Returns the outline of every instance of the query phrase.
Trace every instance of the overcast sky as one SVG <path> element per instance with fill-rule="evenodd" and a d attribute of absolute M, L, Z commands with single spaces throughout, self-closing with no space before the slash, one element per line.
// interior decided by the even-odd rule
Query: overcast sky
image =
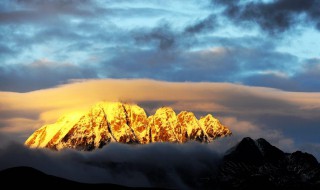
<path fill-rule="evenodd" d="M 139 0 L 135 1 L 123 0 L 114 1 L 74 0 L 53 0 L 41 1 L 1 0 L 0 7 L 0 134 L 22 143 L 36 129 L 47 122 L 53 122 L 67 110 L 83 109 L 101 100 L 111 101 L 118 100 L 136 103 L 152 112 L 156 108 L 162 106 L 171 106 L 179 111 L 185 109 L 202 114 L 211 113 L 230 127 L 235 135 L 244 136 L 264 137 L 287 150 L 298 148 L 320 153 L 320 104 L 320 0 L 245 0 L 239 1 L 217 0 L 190 0 L 186 1 L 170 0 L 159 1 Z"/>
<path fill-rule="evenodd" d="M 0 56 L 1 60 L 0 73 L 0 90 L 22 92 L 51 87 L 60 84 L 66 83 L 71 79 L 104 78 L 148 78 L 167 81 L 193 81 L 228 82 L 256 86 L 264 86 L 291 91 L 320 91 L 320 40 L 320 2 L 316 0 L 258 0 L 228 1 L 224 0 L 198 1 L 194 0 L 184 1 L 173 0 L 163 1 L 138 0 L 134 1 L 88 1 L 56 0 L 42 1 L 38 0 L 22 1 L 2 0 L 0 8 Z"/>

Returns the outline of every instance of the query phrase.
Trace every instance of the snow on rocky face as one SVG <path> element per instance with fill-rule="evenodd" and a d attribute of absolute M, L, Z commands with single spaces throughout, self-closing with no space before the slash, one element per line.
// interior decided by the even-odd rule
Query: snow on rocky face
<path fill-rule="evenodd" d="M 117 102 L 101 102 L 96 104 L 85 114 L 80 115 L 78 114 L 61 117 L 57 122 L 53 124 L 45 125 L 36 131 L 26 140 L 25 145 L 34 148 L 49 148 L 59 150 L 65 148 L 72 148 L 80 150 L 92 150 L 96 148 L 100 148 L 111 142 L 145 144 L 153 142 L 170 142 L 183 143 L 192 140 L 203 142 L 210 142 L 216 138 L 231 135 L 231 131 L 210 114 L 198 120 L 192 112 L 183 111 L 177 115 L 171 107 L 163 107 L 158 109 L 155 114 L 148 117 L 143 108 L 133 104 L 128 104 Z"/>

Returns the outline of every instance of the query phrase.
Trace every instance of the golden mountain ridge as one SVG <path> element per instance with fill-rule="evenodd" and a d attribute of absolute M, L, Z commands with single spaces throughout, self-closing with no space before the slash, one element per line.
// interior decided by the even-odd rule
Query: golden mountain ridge
<path fill-rule="evenodd" d="M 54 124 L 45 125 L 36 131 L 26 140 L 25 145 L 32 148 L 48 148 L 58 150 L 65 148 L 72 148 L 80 150 L 92 150 L 96 148 L 100 148 L 111 142 L 146 144 L 156 142 L 172 142 L 183 143 L 189 141 L 211 142 L 216 138 L 231 135 L 231 131 L 226 127 L 221 124 L 219 120 L 215 118 L 210 114 L 198 120 L 192 112 L 182 111 L 177 115 L 171 107 L 162 107 L 157 110 L 155 114 L 148 117 L 144 109 L 134 104 L 127 104 L 119 102 L 101 102 L 96 104 L 85 114 L 74 114 L 62 117 Z"/>

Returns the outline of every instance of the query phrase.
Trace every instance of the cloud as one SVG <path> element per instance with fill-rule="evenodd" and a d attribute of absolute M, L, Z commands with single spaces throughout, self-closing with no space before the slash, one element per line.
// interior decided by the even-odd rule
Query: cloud
<path fill-rule="evenodd" d="M 166 187 L 183 189 L 190 188 L 202 188 L 207 180 L 216 176 L 217 170 L 221 156 L 211 149 L 209 145 L 197 143 L 190 143 L 182 145 L 178 144 L 160 143 L 156 143 L 143 146 L 136 146 L 120 144 L 110 144 L 101 149 L 91 152 L 80 152 L 73 150 L 66 150 L 57 152 L 43 149 L 34 150 L 17 144 L 12 144 L 2 147 L 0 154 L 1 161 L 0 166 L 0 170 L 11 167 L 18 166 L 30 166 L 45 172 L 45 173 L 62 177 L 73 180 L 90 183 L 111 183 L 132 186 L 161 187 Z"/>
<path fill-rule="evenodd" d="M 225 152 L 238 143 L 247 130 L 253 133 L 253 139 L 262 131 L 255 126 L 247 122 L 240 121 L 233 118 L 226 118 L 223 120 L 229 124 L 237 124 L 237 135 L 231 137 L 218 139 L 212 143 L 206 144 L 195 142 L 191 142 L 184 144 L 160 143 L 156 143 L 138 146 L 123 144 L 112 143 L 100 149 L 90 152 L 84 152 L 68 149 L 60 151 L 53 151 L 45 149 L 30 149 L 20 144 L 13 143 L 1 144 L 0 149 L 0 170 L 7 168 L 18 166 L 26 166 L 33 167 L 48 174 L 86 183 L 109 183 L 125 185 L 129 186 L 160 187 L 184 189 L 201 189 L 207 186 L 210 182 L 214 183 L 218 172 L 218 167 Z M 281 138 L 281 134 L 275 133 L 269 133 L 269 137 L 274 140 L 279 141 L 279 143 L 272 142 L 273 145 L 292 146 L 291 139 Z M 2 135 L 0 140 L 3 140 Z"/>
<path fill-rule="evenodd" d="M 94 10 L 90 10 L 93 4 L 89 3 L 91 1 L 82 0 L 84 1 L 65 1 L 61 0 L 55 1 L 41 1 L 33 0 L 31 1 L 7 1 L 1 2 L 6 5 L 0 12 L 0 18 L 1 24 L 15 24 L 20 23 L 24 24 L 29 23 L 35 24 L 36 23 L 42 23 L 50 21 L 60 20 L 59 15 L 87 16 L 94 16 Z"/>
<path fill-rule="evenodd" d="M 320 63 L 319 59 L 316 58 L 312 59 L 303 61 L 300 69 L 290 76 L 280 72 L 267 72 L 259 74 L 255 74 L 244 78 L 243 83 L 246 84 L 256 86 L 263 86 L 277 88 L 289 91 L 301 91 L 318 92 L 320 89 Z"/>
<path fill-rule="evenodd" d="M 292 152 L 296 150 L 296 146 L 294 141 L 293 138 L 289 138 L 285 136 L 281 130 L 274 129 L 256 125 L 249 121 L 245 120 L 240 120 L 234 117 L 221 117 L 221 122 L 225 125 L 229 127 L 233 134 L 231 139 L 221 139 L 220 141 L 224 142 L 225 143 L 224 141 L 231 141 L 234 143 L 239 142 L 244 138 L 249 136 L 254 139 L 257 139 L 262 137 L 275 146 L 286 152 Z"/>
<path fill-rule="evenodd" d="M 141 44 L 150 43 L 156 43 L 156 47 L 157 47 L 161 50 L 165 50 L 173 48 L 176 44 L 175 40 L 176 40 L 175 34 L 170 28 L 169 24 L 167 23 L 161 23 L 160 25 L 155 28 L 151 29 L 151 31 L 147 31 L 144 29 L 136 31 L 134 31 L 134 37 L 137 43 L 138 44 L 143 43 Z"/>
<path fill-rule="evenodd" d="M 59 84 L 66 83 L 69 79 L 76 78 L 92 78 L 96 77 L 96 73 L 88 66 L 79 66 L 74 64 L 66 63 L 59 63 L 46 60 L 39 60 L 30 64 L 22 65 L 18 65 L 6 66 L 0 67 L 0 80 L 2 81 L 0 84 L 0 89 L 7 91 L 29 91 L 38 89 L 45 88 Z"/>
<path fill-rule="evenodd" d="M 293 78 L 294 81 L 298 81 L 298 86 L 299 84 L 300 89 L 308 90 L 309 91 L 319 91 L 320 89 L 320 59 L 315 58 L 315 59 L 306 60 L 302 67 L 301 72 L 297 73 Z"/>
<path fill-rule="evenodd" d="M 86 111 L 91 106 L 97 102 L 102 101 L 122 101 L 132 103 L 136 103 L 146 109 L 149 114 L 154 114 L 156 108 L 160 106 L 170 106 L 178 112 L 185 110 L 194 112 L 199 117 L 206 114 L 211 113 L 219 119 L 225 118 L 225 122 L 240 136 L 251 136 L 251 135 L 263 137 L 275 143 L 281 144 L 279 140 L 292 139 L 298 146 L 304 143 L 319 143 L 316 136 L 319 132 L 317 123 L 319 123 L 320 105 L 318 101 L 320 97 L 319 93 L 294 92 L 287 92 L 270 88 L 252 87 L 228 83 L 204 83 L 182 82 L 167 82 L 142 79 L 137 80 L 111 79 L 104 80 L 82 80 L 52 88 L 25 93 L 1 92 L 0 107 L 0 132 L 9 135 L 16 141 L 22 143 L 35 129 L 47 123 L 54 123 L 60 116 L 77 111 Z M 272 138 L 273 134 L 275 139 Z"/>
<path fill-rule="evenodd" d="M 217 20 L 216 15 L 212 14 L 211 14 L 205 18 L 201 20 L 199 20 L 192 25 L 190 25 L 185 28 L 185 32 L 189 34 L 193 34 L 202 33 L 210 31 L 212 32 L 214 29 L 219 27 L 218 21 Z"/>
<path fill-rule="evenodd" d="M 239 142 L 237 137 L 231 137 L 227 138 L 219 139 L 213 143 L 205 144 L 194 142 L 183 144 L 157 143 L 139 146 L 112 143 L 100 149 L 90 152 L 84 152 L 73 150 L 54 151 L 43 149 L 30 149 L 19 144 L 13 143 L 1 144 L 0 149 L 0 170 L 12 167 L 21 166 L 27 166 L 35 168 L 49 174 L 81 182 L 92 183 L 110 183 L 130 186 L 147 187 L 160 187 L 184 189 L 201 189 L 214 182 L 218 172 L 218 167 L 225 152 Z M 248 123 L 239 122 L 241 126 L 247 126 Z M 256 127 L 252 126 L 251 131 Z M 4 137 L 1 136 L 0 141 Z"/>
<path fill-rule="evenodd" d="M 308 1 L 298 0 L 278 0 L 266 2 L 262 1 L 250 1 L 242 2 L 218 0 L 215 0 L 211 2 L 214 4 L 223 4 L 225 7 L 224 14 L 229 18 L 238 23 L 244 23 L 257 24 L 262 30 L 267 32 L 272 35 L 280 33 L 285 32 L 289 30 L 298 25 L 303 25 L 307 22 L 312 22 L 317 28 L 320 21 L 318 17 L 320 13 L 317 7 L 319 7 L 319 1 L 313 0 Z"/>
<path fill-rule="evenodd" d="M 317 82 L 317 73 L 315 72 L 311 75 L 306 71 L 301 71 L 297 67 L 292 65 L 299 65 L 298 57 L 290 54 L 276 52 L 272 50 L 265 50 L 266 46 L 251 48 L 245 47 L 246 45 L 239 46 L 240 42 L 245 41 L 252 46 L 251 42 L 244 39 L 234 39 L 240 41 L 231 43 L 230 47 L 216 46 L 205 49 L 189 51 L 181 50 L 188 45 L 184 43 L 184 39 L 177 38 L 175 33 L 171 30 L 164 27 L 150 30 L 149 33 L 137 32 L 136 41 L 131 43 L 141 44 L 142 49 L 136 48 L 123 47 L 120 52 L 118 48 L 107 48 L 101 51 L 90 54 L 81 54 L 79 49 L 86 49 L 89 53 L 92 49 L 92 44 L 86 40 L 68 45 L 64 50 L 57 50 L 55 59 L 68 59 L 71 57 L 79 57 L 78 61 L 71 60 L 67 62 L 63 61 L 56 61 L 46 58 L 29 62 L 23 62 L 23 64 L 7 64 L 0 67 L 0 78 L 3 82 L 0 85 L 0 90 L 22 92 L 46 88 L 65 83 L 69 80 L 74 79 L 101 78 L 147 78 L 159 80 L 174 81 L 186 81 L 201 82 L 205 81 L 220 82 L 229 82 L 240 83 L 257 86 L 273 87 L 290 91 L 317 91 L 319 86 Z M 209 39 L 216 40 L 217 45 L 228 43 L 224 39 Z M 281 73 L 289 77 L 279 79 L 279 75 L 274 74 Z M 48 34 L 45 35 L 39 34 L 39 39 L 45 38 Z M 72 38 L 73 34 L 62 33 L 68 36 Z M 122 36 L 126 39 L 131 39 L 128 37 Z M 310 71 L 315 69 L 310 67 Z M 277 84 L 273 81 L 279 81 Z"/>
<path fill-rule="evenodd" d="M 121 184 L 131 186 L 141 185 L 183 188 L 201 188 L 205 179 L 215 176 L 220 159 L 224 152 L 236 144 L 242 137 L 263 138 L 285 151 L 290 152 L 300 149 L 314 154 L 318 149 L 319 139 L 315 138 L 319 132 L 318 126 L 320 110 L 319 93 L 296 92 L 288 92 L 270 88 L 252 87 L 237 84 L 225 83 L 164 82 L 145 79 L 134 80 L 120 79 L 106 79 L 104 80 L 78 80 L 52 88 L 23 93 L 9 92 L 0 92 L 0 160 L 0 170 L 5 168 L 24 165 L 39 169 L 49 174 L 55 175 L 78 181 L 95 183 L 100 182 Z M 142 146 L 136 146 L 121 144 L 110 144 L 102 149 L 92 152 L 79 152 L 74 150 L 54 151 L 40 149 L 29 149 L 21 145 L 35 129 L 47 123 L 53 123 L 62 115 L 76 111 L 82 112 L 98 101 L 121 101 L 138 104 L 147 110 L 148 114 L 153 114 L 156 108 L 163 106 L 171 106 L 177 111 L 186 110 L 195 112 L 197 117 L 210 113 L 231 129 L 233 133 L 232 137 L 218 139 L 212 143 L 206 144 L 195 143 L 179 144 L 159 143 Z"/>
<path fill-rule="evenodd" d="M 311 26 L 319 30 L 320 22 L 319 2 L 315 0 L 305 1 L 299 0 L 251 1 L 230 1 L 214 0 L 210 2 L 214 7 L 205 8 L 208 2 L 189 1 L 181 3 L 180 1 L 160 2 L 139 1 L 134 3 L 127 1 L 102 3 L 98 1 L 34 1 L 0 1 L 0 55 L 2 62 L 0 69 L 0 133 L 21 143 L 37 128 L 46 123 L 52 123 L 60 116 L 66 113 L 85 110 L 91 105 L 100 100 L 134 102 L 146 108 L 151 115 L 157 107 L 165 105 L 172 106 L 176 110 L 191 110 L 201 115 L 212 113 L 225 122 L 240 136 L 250 135 L 264 137 L 282 147 L 301 146 L 305 143 L 318 143 L 319 103 L 320 75 L 318 54 L 306 59 L 280 50 L 285 41 L 305 40 L 296 36 L 278 34 L 298 34 Z M 98 78 L 131 78 L 137 80 L 98 80 Z M 268 34 L 255 32 L 257 26 Z M 271 87 L 269 88 L 249 87 L 245 85 Z M 288 91 L 311 91 L 316 93 L 294 92 Z M 25 92 L 25 93 L 3 92 L 6 91 Z M 171 81 L 164 82 L 152 80 Z"/>
<path fill-rule="evenodd" d="M 317 11 L 310 6 L 317 2 L 311 1 L 300 6 L 301 1 L 295 1 L 292 5 L 284 0 L 265 3 L 259 1 L 239 3 L 228 1 L 211 1 L 215 6 L 214 10 L 204 7 L 210 2 L 201 2 L 191 1 L 187 3 L 182 3 L 178 1 L 165 3 L 141 1 L 133 4 L 128 1 L 114 2 L 109 1 L 105 4 L 97 1 L 38 1 L 1 1 L 0 20 L 2 19 L 0 31 L 0 53 L 3 63 L 0 67 L 0 90 L 24 92 L 46 88 L 65 83 L 73 79 L 102 78 L 146 78 L 165 81 L 224 82 L 241 83 L 247 85 L 271 87 L 291 91 L 319 91 L 318 77 L 314 68 L 305 66 L 300 56 L 280 51 L 283 41 L 291 41 L 290 34 L 280 39 L 258 33 L 251 33 L 238 27 L 244 23 L 247 30 L 254 31 L 255 26 L 245 24 L 259 18 L 255 23 L 274 22 L 278 21 L 272 17 L 287 11 L 290 18 L 296 18 L 295 15 L 306 14 L 306 19 L 313 15 L 317 15 Z M 286 25 L 283 30 L 277 23 L 269 31 L 280 32 L 286 29 Z M 34 66 L 40 62 L 45 61 L 53 64 L 42 66 Z M 283 73 L 287 78 L 280 77 L 274 73 Z M 233 25 L 225 16 L 235 21 Z M 254 12 L 253 7 L 261 11 Z M 276 13 L 269 13 L 270 8 Z M 302 71 L 301 68 L 310 68 Z M 297 24 L 292 23 L 292 28 Z M 307 59 L 317 59 L 311 57 Z"/>
<path fill-rule="evenodd" d="M 149 49 L 141 50 L 125 49 L 115 57 L 106 61 L 100 65 L 102 76 L 106 76 L 114 78 L 148 78 L 160 80 L 175 81 L 192 81 L 196 82 L 203 81 L 226 82 L 241 82 L 247 76 L 243 73 L 250 72 L 254 73 L 261 72 L 267 69 L 271 69 L 289 72 L 286 65 L 297 63 L 297 58 L 289 54 L 278 53 L 273 51 L 267 51 L 260 49 L 254 49 L 242 47 L 223 47 L 219 46 L 195 51 L 181 51 L 180 41 L 171 40 L 170 34 L 168 38 L 163 34 L 161 39 L 154 39 L 159 45 L 168 48 L 174 48 L 169 51 L 158 51 L 158 49 Z"/>

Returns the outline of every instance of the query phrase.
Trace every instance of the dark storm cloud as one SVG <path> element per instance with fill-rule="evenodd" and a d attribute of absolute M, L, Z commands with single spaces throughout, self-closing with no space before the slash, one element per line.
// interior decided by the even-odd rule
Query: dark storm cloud
<path fill-rule="evenodd" d="M 202 33 L 210 31 L 212 32 L 214 29 L 220 27 L 218 26 L 218 22 L 216 16 L 217 15 L 212 14 L 202 20 L 197 21 L 197 22 L 192 25 L 190 25 L 185 28 L 185 32 L 191 34 Z"/>
<path fill-rule="evenodd" d="M 218 165 L 221 157 L 208 145 L 196 143 L 190 143 L 182 145 L 177 144 L 159 143 L 142 146 L 135 146 L 119 144 L 111 144 L 99 150 L 92 152 L 79 152 L 72 150 L 66 150 L 58 152 L 53 152 L 49 150 L 32 150 L 17 144 L 10 143 L 6 146 L 2 146 L 0 154 L 1 163 L 0 164 L 0 170 L 11 167 L 18 166 L 30 166 L 43 171 L 46 173 L 59 176 L 78 181 L 93 183 L 112 183 L 131 186 L 145 186 L 149 187 L 156 186 L 184 189 L 189 188 L 199 188 L 206 178 L 210 178 L 216 175 Z M 221 146 L 223 150 L 231 146 Z"/>
<path fill-rule="evenodd" d="M 77 79 L 103 77 L 122 78 L 147 78 L 171 81 L 207 81 L 240 82 L 251 85 L 273 87 L 288 90 L 304 91 L 305 90 L 314 91 L 318 90 L 316 67 L 296 74 L 288 78 L 280 78 L 275 74 L 261 73 L 267 70 L 276 70 L 280 72 L 288 72 L 290 67 L 299 64 L 297 57 L 284 53 L 279 53 L 273 50 L 275 44 L 271 42 L 249 37 L 229 39 L 217 37 L 212 37 L 202 42 L 201 39 L 195 39 L 186 34 L 181 35 L 172 29 L 170 25 L 165 23 L 151 29 L 141 29 L 131 31 L 132 36 L 120 31 L 117 35 L 112 36 L 110 32 L 100 29 L 89 36 L 69 30 L 65 31 L 58 27 L 42 30 L 35 34 L 36 39 L 22 40 L 19 48 L 23 48 L 23 44 L 46 42 L 49 39 L 63 39 L 71 42 L 66 48 L 54 52 L 56 58 L 62 60 L 67 59 L 70 53 L 84 50 L 91 52 L 94 48 L 94 41 L 98 40 L 116 44 L 118 48 L 111 47 L 92 52 L 92 58 L 97 57 L 97 60 L 81 60 L 80 64 L 63 64 L 52 61 L 52 65 L 33 66 L 35 63 L 25 63 L 24 65 L 4 66 L 0 67 L 0 77 L 4 82 L 0 84 L 0 89 L 7 91 L 27 91 L 50 87 L 67 82 L 70 79 Z M 208 43 L 215 43 L 217 47 L 205 50 L 187 51 L 189 47 Z M 80 27 L 90 30 L 95 25 L 85 25 Z M 256 74 L 247 76 L 242 74 L 249 71 Z"/>
<path fill-rule="evenodd" d="M 213 22 L 214 16 L 210 15 L 205 19 L 194 25 L 189 25 L 185 30 L 177 31 L 168 22 L 163 22 L 154 28 L 145 28 L 135 29 L 127 33 L 124 31 L 119 30 L 115 33 L 111 28 L 107 30 L 93 23 L 82 23 L 66 30 L 67 23 L 60 23 L 60 25 L 54 26 L 41 30 L 34 34 L 34 38 L 17 36 L 13 37 L 19 42 L 19 48 L 30 48 L 30 44 L 34 44 L 45 43 L 49 40 L 61 40 L 68 41 L 69 45 L 62 49 L 54 52 L 56 59 L 63 60 L 67 58 L 70 53 L 85 50 L 93 53 L 92 57 L 98 57 L 98 60 L 93 60 L 96 67 L 91 67 L 85 66 L 92 60 L 80 60 L 81 64 L 75 67 L 75 72 L 62 72 L 70 69 L 68 65 L 59 64 L 60 70 L 54 71 L 49 69 L 41 71 L 49 71 L 48 76 L 42 80 L 42 75 L 38 76 L 36 74 L 44 72 L 31 71 L 26 74 L 28 83 L 23 84 L 22 80 L 24 72 L 28 70 L 29 67 L 25 65 L 15 68 L 10 66 L 1 68 L 2 77 L 3 81 L 13 81 L 4 83 L 0 87 L 0 89 L 12 91 L 28 91 L 52 86 L 63 83 L 69 79 L 76 79 L 97 77 L 130 78 L 148 78 L 172 81 L 220 81 L 235 82 L 242 81 L 241 73 L 245 71 L 260 71 L 266 69 L 271 69 L 284 70 L 288 64 L 296 64 L 296 57 L 288 54 L 274 52 L 272 42 L 259 39 L 246 37 L 242 38 L 228 38 L 212 37 L 209 39 L 194 38 L 191 34 L 191 30 L 195 34 L 204 30 L 208 30 L 212 25 L 208 22 Z M 95 41 L 104 42 L 114 44 L 118 47 L 112 47 L 96 50 L 94 49 Z M 209 45 L 214 42 L 216 48 L 194 51 L 187 51 L 192 47 L 196 46 Z M 50 73 L 61 74 L 61 77 L 51 77 Z M 30 87 L 24 84 L 35 84 Z M 41 78 L 41 82 L 35 82 Z M 94 29 L 94 32 L 87 33 Z"/>
<path fill-rule="evenodd" d="M 298 90 L 297 83 L 296 83 L 289 78 L 287 77 L 279 76 L 275 74 L 271 73 L 267 74 L 265 74 L 255 75 L 247 77 L 243 80 L 245 84 L 251 85 L 254 86 L 260 86 L 271 87 L 286 90 L 290 91 L 291 90 L 296 91 Z"/>
<path fill-rule="evenodd" d="M 305 116 L 298 117 L 279 115 L 265 114 L 267 115 L 257 117 L 256 122 L 261 124 L 262 125 L 266 128 L 273 129 L 275 129 L 275 125 L 281 126 L 281 129 L 283 133 L 295 139 L 295 143 L 298 145 L 304 144 L 305 140 L 302 136 L 308 137 L 309 142 L 315 142 L 320 143 L 319 140 L 319 134 L 314 132 L 317 131 L 319 127 L 320 120 L 319 118 L 315 118 L 303 117 Z M 320 114 L 319 110 L 315 113 Z"/>
<path fill-rule="evenodd" d="M 71 64 L 65 63 L 64 64 L 46 61 L 44 60 L 41 60 L 25 65 L 20 65 L 0 67 L 0 88 L 4 91 L 18 91 L 22 92 L 35 90 L 43 88 L 47 88 L 53 86 L 66 83 L 69 79 L 76 78 L 93 78 L 97 77 L 95 72 L 90 68 L 86 66 L 79 66 Z"/>
<path fill-rule="evenodd" d="M 42 18 L 38 15 L 31 11 L 14 11 L 16 12 L 11 12 L 5 13 L 7 12 L 1 12 L 0 15 L 0 20 L 2 24 L 7 23 L 14 23 L 28 21 L 31 19 L 33 23 L 39 19 L 43 19 L 43 16 Z"/>
<path fill-rule="evenodd" d="M 28 52 L 38 45 L 46 45 L 51 42 L 57 43 L 51 47 L 56 48 L 58 42 L 60 47 L 66 54 L 72 52 L 64 47 L 71 43 L 78 44 L 79 48 L 73 51 L 83 50 L 83 46 L 84 42 L 91 51 L 95 50 L 91 47 L 98 42 L 103 42 L 107 45 L 121 45 L 125 43 L 128 45 L 128 38 L 134 38 L 128 34 L 124 33 L 129 31 L 118 28 L 117 23 L 113 23 L 110 19 L 120 17 L 143 17 L 152 15 L 173 14 L 171 11 L 159 10 L 155 8 L 132 8 L 128 9 L 124 8 L 108 8 L 98 5 L 93 1 L 34 1 L 6 1 L 2 2 L 3 6 L 0 12 L 0 25 L 4 25 L 0 29 L 0 53 L 6 56 L 25 53 L 24 51 Z M 100 25 L 102 20 L 105 25 Z"/>
<path fill-rule="evenodd" d="M 47 0 L 41 1 L 43 0 L 19 1 L 20 0 L 12 1 L 4 1 L 3 4 L 2 9 L 0 9 L 0 24 L 45 24 L 49 22 L 52 24 L 62 21 L 69 18 L 75 18 L 83 20 L 90 19 L 96 19 L 105 15 L 104 19 L 109 16 L 119 17 L 121 18 L 130 16 L 131 17 L 146 17 L 151 16 L 176 15 L 184 15 L 181 13 L 159 8 L 152 8 L 148 7 L 138 8 L 130 7 L 132 8 L 119 8 L 99 5 L 96 1 L 90 0 L 79 0 L 75 1 L 71 0 L 59 0 L 55 1 Z M 108 2 L 107 5 L 112 3 Z"/>
<path fill-rule="evenodd" d="M 298 81 L 297 82 L 299 85 L 299 89 L 302 89 L 306 91 L 320 91 L 320 59 L 309 59 L 311 60 L 307 60 L 302 66 L 301 72 L 297 73 L 293 78 L 294 81 Z"/>
<path fill-rule="evenodd" d="M 0 11 L 0 24 L 17 24 L 22 23 L 26 24 L 27 23 L 31 24 L 40 23 L 44 23 L 50 21 L 54 22 L 57 19 L 59 19 L 59 15 L 69 15 L 85 17 L 94 15 L 94 11 L 89 8 L 93 6 L 89 2 L 91 1 L 66 1 L 62 0 L 54 1 L 40 1 L 36 0 L 26 1 L 21 1 L 6 1 L 4 2 L 6 6 Z M 15 8 L 12 10 L 13 6 Z"/>
<path fill-rule="evenodd" d="M 320 2 L 316 0 L 277 0 L 269 2 L 257 1 L 250 1 L 244 2 L 236 1 L 212 0 L 213 4 L 221 4 L 225 5 L 224 14 L 231 19 L 238 23 L 248 22 L 252 24 L 257 23 L 261 29 L 266 31 L 272 34 L 276 34 L 280 32 L 284 32 L 292 28 L 298 24 L 305 24 L 310 21 L 313 25 L 318 26 L 320 22 L 319 16 L 320 14 L 319 5 L 320 7 Z"/>
<path fill-rule="evenodd" d="M 14 51 L 6 45 L 4 44 L 0 44 L 0 55 L 1 57 L 5 56 L 3 57 L 9 56 L 15 54 L 15 51 Z"/>
<path fill-rule="evenodd" d="M 203 19 L 198 20 L 191 24 L 187 25 L 181 30 L 176 29 L 169 23 L 165 21 L 160 22 L 156 27 L 150 29 L 146 28 L 135 29 L 131 32 L 132 36 L 135 41 L 137 45 L 141 45 L 153 48 L 155 47 L 159 50 L 179 50 L 183 51 L 187 50 L 196 44 L 201 45 L 201 44 L 195 36 L 201 34 L 214 31 L 219 25 L 216 15 L 212 14 Z"/>
<path fill-rule="evenodd" d="M 147 78 L 170 81 L 196 81 L 234 82 L 258 86 L 264 86 L 297 91 L 318 91 L 319 87 L 317 70 L 317 66 L 306 66 L 304 70 L 293 69 L 300 64 L 298 56 L 282 52 L 277 52 L 278 40 L 259 36 L 246 35 L 238 37 L 223 36 L 214 33 L 223 27 L 222 15 L 218 12 L 209 12 L 197 18 L 169 9 L 144 6 L 136 8 L 104 6 L 94 1 L 29 1 L 5 1 L 1 7 L 0 16 L 2 26 L 0 30 L 0 56 L 5 64 L 0 66 L 0 79 L 5 82 L 0 84 L 0 90 L 17 91 L 27 91 L 50 87 L 64 83 L 70 79 L 99 78 Z M 240 4 L 234 1 L 211 1 L 215 4 L 225 5 L 225 14 L 239 23 L 252 20 L 273 32 L 283 31 L 298 23 L 295 15 L 306 13 L 306 18 L 316 20 L 317 11 L 310 5 L 316 5 L 314 0 L 299 6 L 302 1 L 288 1 L 282 0 L 267 3 L 247 1 Z M 291 25 L 282 25 L 278 23 L 270 26 L 264 22 L 272 23 L 278 21 L 275 17 L 279 13 L 280 17 L 287 14 L 294 21 Z M 41 59 L 46 59 L 50 62 L 57 63 L 58 67 L 38 67 L 28 66 Z M 191 17 L 179 28 L 168 17 L 161 19 L 166 15 L 172 17 Z M 140 18 L 156 17 L 156 20 L 141 23 Z M 122 22 L 128 22 L 128 28 L 121 26 Z M 138 18 L 138 20 L 125 20 L 128 18 Z M 282 73 L 289 76 L 285 77 L 276 73 Z M 70 65 L 62 63 L 67 61 Z"/>
<path fill-rule="evenodd" d="M 248 77 L 243 80 L 245 84 L 256 86 L 263 86 L 277 88 L 290 91 L 306 91 L 315 92 L 320 91 L 320 59 L 311 59 L 309 60 L 305 60 L 301 67 L 303 67 L 299 71 L 295 72 L 292 76 L 284 76 L 280 74 L 276 73 L 269 73 L 257 75 L 253 75 Z"/>
<path fill-rule="evenodd" d="M 133 32 L 134 39 L 135 39 L 138 45 L 141 44 L 151 43 L 151 45 L 153 44 L 160 49 L 163 50 L 171 49 L 176 46 L 176 37 L 177 39 L 175 32 L 172 31 L 169 24 L 167 23 L 163 23 L 161 24 L 155 28 L 154 28 L 149 31 L 145 29 L 141 29 Z"/>
<path fill-rule="evenodd" d="M 122 52 L 112 59 L 107 61 L 101 66 L 106 76 L 118 78 L 136 78 L 138 77 L 174 81 L 237 81 L 242 79 L 241 73 L 247 71 L 261 71 L 267 69 L 287 70 L 285 63 L 296 64 L 297 62 L 296 57 L 288 54 L 283 54 L 271 51 L 265 51 L 257 49 L 250 49 L 241 47 L 237 48 L 230 48 L 218 47 L 203 51 L 183 52 L 178 49 L 174 49 L 171 51 L 143 50 L 136 51 L 131 49 Z"/>

